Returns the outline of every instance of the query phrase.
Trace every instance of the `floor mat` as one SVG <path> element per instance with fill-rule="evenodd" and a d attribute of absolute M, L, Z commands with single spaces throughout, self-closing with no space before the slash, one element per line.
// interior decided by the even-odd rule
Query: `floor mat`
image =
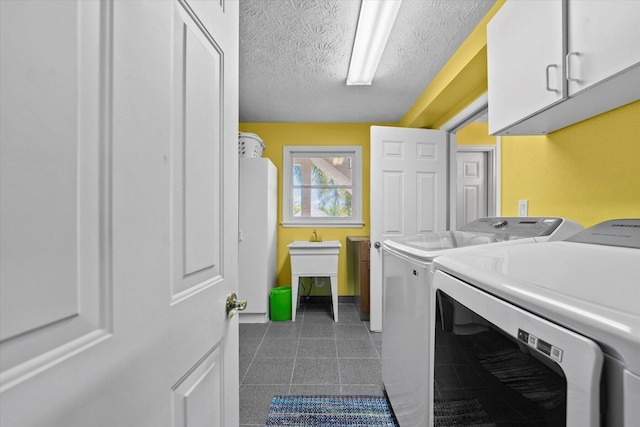
<path fill-rule="evenodd" d="M 288 426 L 325 427 L 335 426 L 350 427 L 360 426 L 399 427 L 385 396 L 353 396 L 341 395 L 335 396 L 325 395 L 323 396 L 275 396 L 272 401 L 271 407 L 264 426 Z"/>
<path fill-rule="evenodd" d="M 482 408 L 480 402 L 476 399 L 466 399 L 464 400 L 436 400 L 434 403 L 434 415 L 435 421 L 434 425 L 438 427 L 463 426 L 492 427 L 496 425 L 490 421 L 487 414 Z"/>
<path fill-rule="evenodd" d="M 565 389 L 563 381 L 538 362 L 516 349 L 509 349 L 479 356 L 479 360 L 482 365 L 505 385 L 547 409 L 553 409 L 565 401 Z"/>

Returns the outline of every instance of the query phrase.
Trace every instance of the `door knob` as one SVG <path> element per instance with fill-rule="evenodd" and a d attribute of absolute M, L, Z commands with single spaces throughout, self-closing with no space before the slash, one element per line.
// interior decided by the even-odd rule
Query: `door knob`
<path fill-rule="evenodd" d="M 247 305 L 247 300 L 238 300 L 236 293 L 231 293 L 227 295 L 226 306 L 226 312 L 228 318 L 232 318 L 237 311 L 242 311 L 246 309 Z"/>
<path fill-rule="evenodd" d="M 374 244 L 374 246 L 377 250 L 378 249 L 381 247 L 381 243 L 378 241 L 377 240 Z"/>

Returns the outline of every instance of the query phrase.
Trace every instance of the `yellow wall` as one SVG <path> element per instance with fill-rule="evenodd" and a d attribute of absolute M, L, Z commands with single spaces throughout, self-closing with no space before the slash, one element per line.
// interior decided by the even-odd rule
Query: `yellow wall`
<path fill-rule="evenodd" d="M 347 283 L 346 240 L 347 236 L 369 236 L 370 152 L 369 147 L 370 127 L 373 123 L 344 124 L 340 123 L 240 123 L 239 127 L 240 131 L 255 133 L 262 138 L 266 146 L 263 156 L 269 158 L 278 169 L 278 222 L 278 252 L 277 259 L 278 285 L 291 285 L 291 272 L 287 244 L 295 240 L 308 240 L 314 228 L 299 228 L 283 227 L 279 224 L 282 220 L 282 168 L 283 146 L 307 145 L 311 146 L 318 145 L 353 145 L 362 147 L 363 175 L 363 220 L 366 225 L 362 228 L 316 228 L 318 234 L 322 236 L 323 240 L 340 240 L 343 246 L 340 252 L 339 260 L 338 295 L 354 295 L 354 288 Z M 313 295 L 327 295 L 331 293 L 328 285 L 318 289 L 314 289 Z"/>
<path fill-rule="evenodd" d="M 577 221 L 586 227 L 613 218 L 640 218 L 640 105 L 640 101 L 636 102 L 544 136 L 513 136 L 501 138 L 501 214 L 507 216 L 517 216 L 518 200 L 529 200 L 529 216 L 561 216 Z M 472 123 L 457 132 L 457 145 L 495 145 L 496 137 L 488 135 L 488 123 Z"/>
<path fill-rule="evenodd" d="M 544 136 L 514 136 L 501 138 L 501 214 L 506 215 L 517 215 L 518 200 L 525 199 L 529 200 L 529 216 L 563 216 L 577 221 L 587 227 L 608 219 L 627 217 L 640 218 L 640 101 L 639 101 Z M 437 128 L 458 113 L 476 97 L 487 90 L 486 70 L 477 71 L 479 64 L 486 61 L 486 23 L 505 2 L 499 0 L 465 41 L 401 120 L 400 125 L 410 127 L 428 127 Z M 480 125 L 465 134 L 466 128 L 457 133 L 457 142 L 461 145 L 472 144 L 491 145 L 490 139 L 480 143 L 483 131 Z M 472 84 L 460 84 L 473 74 Z"/>
<path fill-rule="evenodd" d="M 475 122 L 467 125 L 456 133 L 456 141 L 457 145 L 471 145 L 492 146 L 496 145 L 496 137 L 492 136 L 488 134 L 488 123 L 484 122 Z"/>
<path fill-rule="evenodd" d="M 529 216 L 563 216 L 577 221 L 586 227 L 612 218 L 640 218 L 640 101 L 630 104 L 544 136 L 521 137 L 503 137 L 501 142 L 502 162 L 502 215 L 517 215 L 518 200 L 529 199 Z"/>

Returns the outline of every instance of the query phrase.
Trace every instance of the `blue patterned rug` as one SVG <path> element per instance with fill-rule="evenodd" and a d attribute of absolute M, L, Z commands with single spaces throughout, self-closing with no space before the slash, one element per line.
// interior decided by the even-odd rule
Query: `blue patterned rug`
<path fill-rule="evenodd" d="M 343 395 L 333 396 L 326 395 L 322 396 L 274 396 L 270 410 L 264 426 L 290 426 L 323 427 L 337 426 L 346 427 L 366 426 L 389 427 L 398 427 L 387 400 L 384 396 L 359 396 Z"/>

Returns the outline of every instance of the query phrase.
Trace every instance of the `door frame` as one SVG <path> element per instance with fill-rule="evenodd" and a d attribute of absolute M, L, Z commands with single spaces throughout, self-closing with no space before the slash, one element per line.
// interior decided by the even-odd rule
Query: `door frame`
<path fill-rule="evenodd" d="M 501 137 L 496 136 L 496 146 L 457 146 L 456 132 L 468 124 L 487 114 L 488 110 L 488 94 L 484 93 L 459 113 L 439 128 L 446 131 L 449 150 L 448 205 L 448 229 L 453 230 L 464 224 L 457 224 L 457 152 L 487 152 L 488 183 L 488 215 L 493 216 L 499 216 L 501 211 L 500 206 L 501 165 L 500 161 L 501 143 Z"/>
<path fill-rule="evenodd" d="M 458 153 L 465 153 L 478 152 L 486 154 L 487 162 L 487 216 L 498 216 L 499 206 L 496 205 L 497 190 L 496 171 L 496 161 L 497 157 L 496 152 L 496 146 L 454 146 L 456 160 Z M 450 221 L 452 229 L 454 229 L 465 224 L 457 224 L 457 196 L 453 201 L 450 209 L 451 215 Z M 457 191 L 457 174 L 452 185 L 454 191 Z"/>

